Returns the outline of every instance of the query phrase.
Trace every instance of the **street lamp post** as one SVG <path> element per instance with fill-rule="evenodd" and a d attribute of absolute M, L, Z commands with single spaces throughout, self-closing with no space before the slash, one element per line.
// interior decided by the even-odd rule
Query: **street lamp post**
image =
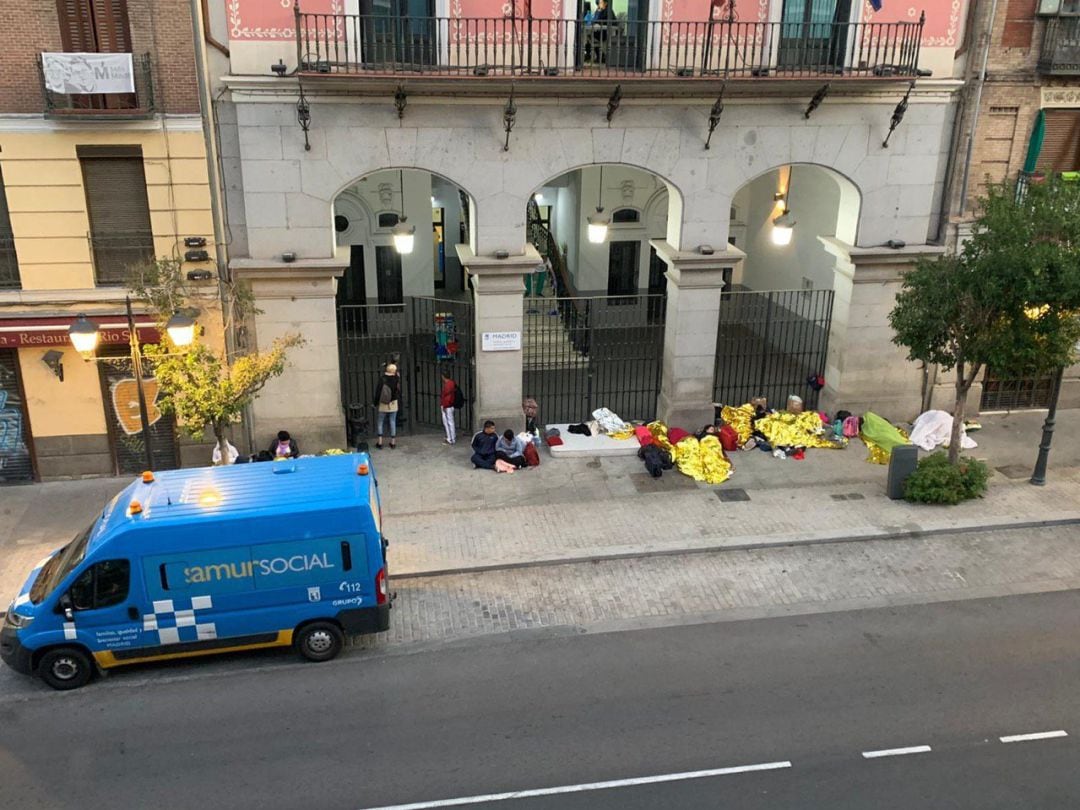
<path fill-rule="evenodd" d="M 129 336 L 129 349 L 133 372 L 135 378 L 140 419 L 144 443 L 146 470 L 153 470 L 153 456 L 148 411 L 143 382 L 143 359 L 130 299 L 126 295 L 125 304 Z M 99 339 L 98 327 L 81 313 L 69 329 L 69 337 L 75 349 L 81 353 L 86 360 L 94 359 L 93 354 Z M 175 345 L 182 347 L 189 345 L 194 341 L 195 320 L 181 313 L 175 313 L 166 324 L 166 330 Z"/>
<path fill-rule="evenodd" d="M 1041 486 L 1045 485 L 1048 460 L 1055 424 L 1057 407 L 1065 369 L 1063 365 L 1058 370 L 1054 378 L 1051 401 L 1043 427 L 1043 431 L 1036 463 L 1030 482 L 1032 485 Z"/>

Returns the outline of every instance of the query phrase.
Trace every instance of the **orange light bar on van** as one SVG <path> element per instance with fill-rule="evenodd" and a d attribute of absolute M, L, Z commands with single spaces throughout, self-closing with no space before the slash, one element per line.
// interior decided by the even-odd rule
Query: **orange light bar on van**
<path fill-rule="evenodd" d="M 155 479 L 152 471 L 147 470 L 142 473 L 141 479 L 144 484 L 148 484 L 153 483 Z"/>
<path fill-rule="evenodd" d="M 199 497 L 199 504 L 205 507 L 208 507 L 218 505 L 221 501 L 221 497 L 219 493 L 213 490 L 205 490 Z"/>
<path fill-rule="evenodd" d="M 140 502 L 136 500 L 132 500 L 129 504 L 128 509 L 128 515 L 132 516 L 140 514 L 143 512 L 143 508 Z"/>
<path fill-rule="evenodd" d="M 369 465 L 365 463 L 361 463 L 357 468 L 357 474 L 361 476 L 365 476 L 369 474 Z"/>

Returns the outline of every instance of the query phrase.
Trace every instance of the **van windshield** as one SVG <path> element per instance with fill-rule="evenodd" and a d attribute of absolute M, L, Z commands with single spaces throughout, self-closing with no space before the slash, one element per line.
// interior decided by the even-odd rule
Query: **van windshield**
<path fill-rule="evenodd" d="M 30 599 L 33 604 L 38 604 L 50 595 L 56 587 L 85 557 L 87 547 L 93 524 L 91 524 L 70 543 L 48 560 L 39 573 L 29 592 Z"/>

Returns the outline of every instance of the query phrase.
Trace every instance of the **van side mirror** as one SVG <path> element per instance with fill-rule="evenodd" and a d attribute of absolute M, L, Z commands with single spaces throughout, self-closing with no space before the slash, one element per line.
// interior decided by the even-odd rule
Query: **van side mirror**
<path fill-rule="evenodd" d="M 62 593 L 58 599 L 56 613 L 63 613 L 70 621 L 73 610 L 73 603 L 69 593 Z"/>
<path fill-rule="evenodd" d="M 66 620 L 70 622 L 74 620 L 73 609 L 69 607 L 64 608 L 63 612 Z"/>

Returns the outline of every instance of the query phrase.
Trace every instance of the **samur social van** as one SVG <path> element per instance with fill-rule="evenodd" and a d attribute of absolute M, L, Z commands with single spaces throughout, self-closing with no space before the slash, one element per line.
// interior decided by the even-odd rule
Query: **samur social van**
<path fill-rule="evenodd" d="M 0 658 L 21 673 L 36 674 L 57 690 L 84 686 L 97 667 L 108 669 L 127 664 L 250 649 L 291 646 L 306 659 L 323 662 L 338 654 L 347 635 L 383 632 L 389 627 L 390 595 L 378 489 L 370 459 L 365 453 L 146 474 L 113 498 L 89 527 L 68 544 L 40 562 L 6 613 L 0 637 Z"/>

